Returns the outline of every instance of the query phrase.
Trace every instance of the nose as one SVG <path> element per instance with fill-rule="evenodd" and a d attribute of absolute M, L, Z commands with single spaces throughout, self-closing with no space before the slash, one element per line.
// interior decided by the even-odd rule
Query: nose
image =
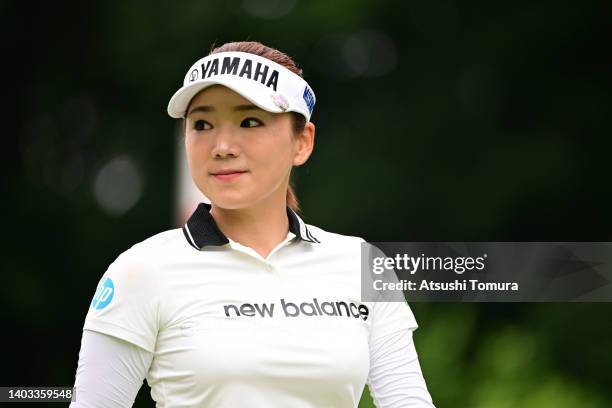
<path fill-rule="evenodd" d="M 217 126 L 217 132 L 215 132 L 215 138 L 213 147 L 211 151 L 212 158 L 221 159 L 232 157 L 238 157 L 240 150 L 234 130 L 231 125 Z"/>

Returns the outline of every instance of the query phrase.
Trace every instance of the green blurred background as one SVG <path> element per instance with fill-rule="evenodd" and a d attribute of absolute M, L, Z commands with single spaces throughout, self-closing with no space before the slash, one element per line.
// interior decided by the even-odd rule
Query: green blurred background
<path fill-rule="evenodd" d="M 5 355 L 0 385 L 71 386 L 74 381 L 83 322 L 98 280 L 110 262 L 131 245 L 165 229 L 174 228 L 176 122 L 165 114 L 168 99 L 180 84 L 188 67 L 216 44 L 238 40 L 257 40 L 286 52 L 297 61 L 318 97 L 313 120 L 317 127 L 316 148 L 311 160 L 294 174 L 305 221 L 329 230 L 379 241 L 612 241 L 611 130 L 611 3 L 582 1 L 355 1 L 259 0 L 201 1 L 183 0 L 172 2 L 104 1 L 94 2 L 0 2 L 6 153 L 2 178 L 6 194 L 3 200 L 2 280 L 0 297 Z M 437 407 L 612 407 L 612 328 L 609 304 L 412 303 L 419 326 L 414 338 L 428 386 Z M 136 407 L 153 407 L 146 384 L 137 397 Z M 366 389 L 360 407 L 372 406 Z"/>

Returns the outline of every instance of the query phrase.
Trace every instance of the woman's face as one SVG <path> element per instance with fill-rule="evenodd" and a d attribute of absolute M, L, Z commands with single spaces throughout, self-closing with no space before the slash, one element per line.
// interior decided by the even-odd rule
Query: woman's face
<path fill-rule="evenodd" d="M 189 106 L 186 118 L 185 141 L 188 162 L 192 177 L 197 186 L 211 201 L 215 206 L 226 209 L 240 209 L 262 204 L 284 201 L 292 165 L 301 165 L 307 160 L 312 150 L 314 135 L 314 125 L 308 123 L 304 133 L 294 136 L 293 123 L 290 113 L 270 113 L 257 107 L 237 93 L 223 86 L 216 85 L 205 89 L 194 97 Z"/>

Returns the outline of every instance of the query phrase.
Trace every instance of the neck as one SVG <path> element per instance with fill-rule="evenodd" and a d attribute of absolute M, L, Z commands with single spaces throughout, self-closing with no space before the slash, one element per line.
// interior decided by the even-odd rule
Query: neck
<path fill-rule="evenodd" d="M 220 230 L 230 239 L 243 245 L 252 248 L 263 257 L 266 258 L 271 251 L 275 247 L 286 238 L 289 225 L 286 210 L 286 202 L 278 200 L 278 202 L 272 203 L 262 203 L 252 207 L 241 209 L 224 209 L 213 205 L 211 213 Z"/>

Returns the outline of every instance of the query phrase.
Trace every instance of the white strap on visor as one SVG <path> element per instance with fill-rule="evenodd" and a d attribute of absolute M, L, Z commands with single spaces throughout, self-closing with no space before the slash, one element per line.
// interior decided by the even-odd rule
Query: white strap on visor
<path fill-rule="evenodd" d="M 262 109 L 276 113 L 293 111 L 301 114 L 309 121 L 316 99 L 313 91 L 305 80 L 281 65 L 263 57 L 254 54 L 241 52 L 222 52 L 207 56 L 197 61 L 189 70 L 184 78 L 183 87 L 176 91 L 170 100 L 167 109 L 170 116 L 174 118 L 181 118 L 185 116 L 187 107 L 192 98 L 199 92 L 209 86 L 217 84 L 225 86 L 238 93 L 248 100 Z"/>

